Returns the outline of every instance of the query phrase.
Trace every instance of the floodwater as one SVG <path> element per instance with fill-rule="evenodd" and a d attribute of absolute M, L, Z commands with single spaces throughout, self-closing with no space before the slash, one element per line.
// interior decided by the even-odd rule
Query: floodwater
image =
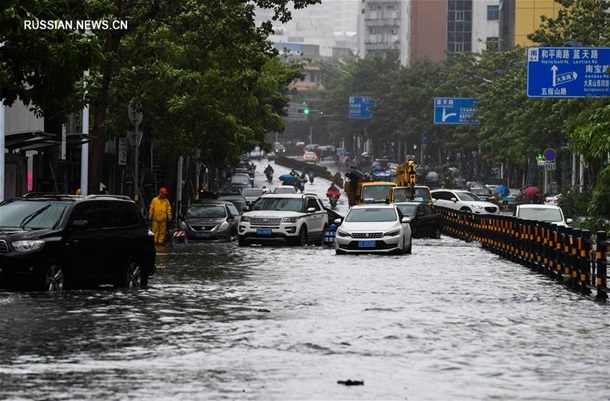
<path fill-rule="evenodd" d="M 134 292 L 107 287 L 50 294 L 0 291 L 0 400 L 418 400 L 605 401 L 610 400 L 610 306 L 570 292 L 546 277 L 483 250 L 479 245 L 443 236 L 442 240 L 414 239 L 412 256 L 336 255 L 334 250 L 317 247 L 238 247 L 236 243 L 210 243 L 179 245 L 158 249 L 157 272 L 148 289 Z M 323 196 L 329 182 L 318 178 L 306 188 Z M 257 167 L 257 185 L 263 184 L 263 162 Z M 344 214 L 348 207 L 343 196 L 336 211 Z M 289 170 L 274 164 L 275 178 Z M 361 385 L 339 384 L 350 381 Z"/>
<path fill-rule="evenodd" d="M 608 305 L 572 293 L 551 280 L 498 257 L 473 244 L 447 238 L 414 240 L 412 255 L 394 256 L 368 255 L 335 255 L 334 250 L 317 247 L 238 247 L 234 242 L 179 245 L 159 250 L 157 274 L 149 289 L 134 292 L 107 287 L 51 294 L 41 293 L 0 292 L 0 399 L 15 400 L 381 400 L 608 400 L 610 396 L 609 335 Z M 364 383 L 352 386 L 337 383 L 350 380 Z"/>

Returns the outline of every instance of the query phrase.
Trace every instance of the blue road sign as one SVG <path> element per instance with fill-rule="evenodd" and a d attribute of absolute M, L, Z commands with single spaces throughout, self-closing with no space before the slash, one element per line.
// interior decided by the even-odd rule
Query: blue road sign
<path fill-rule="evenodd" d="M 544 152 L 543 155 L 546 162 L 551 162 L 555 161 L 557 156 L 555 150 L 551 148 L 547 148 Z"/>
<path fill-rule="evenodd" d="M 375 103 L 372 102 L 372 98 L 369 96 L 351 96 L 349 99 L 349 119 L 368 119 L 372 118 L 372 112 L 370 108 L 375 106 Z"/>
<path fill-rule="evenodd" d="M 527 96 L 534 97 L 567 98 L 592 96 L 597 97 L 610 96 L 610 76 L 607 72 L 610 62 L 610 47 L 529 47 L 527 53 L 528 57 L 527 68 Z"/>
<path fill-rule="evenodd" d="M 434 124 L 479 124 L 479 120 L 473 118 L 476 108 L 476 103 L 480 100 L 476 98 L 434 98 Z"/>

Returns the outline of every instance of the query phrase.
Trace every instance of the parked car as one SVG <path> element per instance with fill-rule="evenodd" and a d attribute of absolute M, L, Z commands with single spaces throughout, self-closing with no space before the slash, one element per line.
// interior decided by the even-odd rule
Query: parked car
<path fill-rule="evenodd" d="M 522 204 L 517 206 L 513 215 L 516 217 L 521 219 L 532 220 L 551 223 L 560 226 L 570 226 L 574 221 L 570 218 L 565 218 L 562 210 L 558 205 L 544 204 Z"/>
<path fill-rule="evenodd" d="M 309 243 L 321 243 L 324 230 L 328 229 L 328 215 L 319 197 L 314 194 L 265 194 L 253 206 L 252 210 L 243 214 L 239 225 L 238 238 L 238 246 L 245 246 L 252 243 L 282 242 L 292 245 L 305 245 Z"/>
<path fill-rule="evenodd" d="M 248 207 L 252 205 L 254 201 L 256 201 L 259 197 L 263 195 L 263 188 L 246 188 L 242 190 L 241 195 L 245 198 L 246 204 Z"/>
<path fill-rule="evenodd" d="M 337 254 L 352 253 L 368 253 L 373 252 L 407 254 L 412 253 L 412 240 L 411 236 L 410 219 L 404 216 L 395 204 L 368 204 L 352 206 L 336 231 L 335 244 L 335 250 Z"/>
<path fill-rule="evenodd" d="M 218 196 L 217 200 L 228 201 L 234 204 L 234 205 L 237 209 L 240 215 L 246 210 L 247 206 L 246 198 L 240 193 L 236 194 L 223 194 L 219 196 Z"/>
<path fill-rule="evenodd" d="M 185 214 L 181 217 L 179 225 L 188 240 L 223 240 L 230 241 L 236 238 L 239 221 L 239 212 L 233 203 L 226 201 L 210 200 L 206 200 L 199 203 L 193 204 L 188 207 Z"/>
<path fill-rule="evenodd" d="M 318 155 L 313 151 L 305 151 L 302 157 L 302 160 L 305 162 L 310 162 L 317 163 L 318 159 Z"/>
<path fill-rule="evenodd" d="M 139 288 L 148 286 L 149 277 L 154 274 L 156 250 L 154 244 L 154 237 L 136 203 L 126 196 L 104 195 L 90 195 L 86 196 L 49 194 L 30 194 L 0 203 L 0 268 L 4 276 L 5 286 L 50 291 L 109 283 L 119 287 Z"/>
<path fill-rule="evenodd" d="M 432 209 L 427 203 L 417 202 L 399 202 L 395 205 L 402 211 L 403 215 L 410 218 L 410 224 L 412 236 L 414 238 L 441 238 L 442 231 L 444 226 L 444 221 L 441 215 Z"/>
<path fill-rule="evenodd" d="M 459 190 L 438 189 L 431 191 L 434 205 L 451 209 L 479 214 L 499 214 L 499 207 L 494 203 L 482 201 L 475 195 L 469 191 Z"/>
<path fill-rule="evenodd" d="M 242 173 L 238 173 L 231 176 L 229 182 L 229 190 L 239 191 L 238 192 L 245 188 L 252 187 L 252 183 L 253 181 L 252 177 L 248 174 Z"/>
<path fill-rule="evenodd" d="M 489 188 L 485 187 L 472 187 L 474 188 L 470 188 L 470 193 L 471 192 L 477 196 L 480 200 L 493 203 L 495 201 L 495 197 L 491 190 Z"/>
<path fill-rule="evenodd" d="M 254 150 L 250 151 L 249 155 L 251 159 L 255 160 L 259 160 L 263 158 L 264 156 L 264 151 L 261 150 L 260 147 L 256 147 Z"/>
<path fill-rule="evenodd" d="M 509 188 L 507 194 L 503 195 L 496 195 L 495 200 L 498 205 L 505 208 L 513 210 L 516 206 L 525 202 L 525 199 L 521 190 L 516 188 Z"/>
<path fill-rule="evenodd" d="M 439 174 L 437 172 L 433 171 L 429 171 L 426 175 L 424 181 L 424 185 L 429 187 L 432 188 L 438 188 L 440 184 L 439 180 L 440 180 Z"/>

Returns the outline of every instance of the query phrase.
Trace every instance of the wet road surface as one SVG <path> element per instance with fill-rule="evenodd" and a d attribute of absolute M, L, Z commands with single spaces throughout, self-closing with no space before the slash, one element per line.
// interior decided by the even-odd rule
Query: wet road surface
<path fill-rule="evenodd" d="M 478 244 L 445 238 L 413 240 L 413 255 L 395 256 L 365 255 L 336 255 L 333 250 L 312 246 L 302 248 L 254 246 L 240 249 L 235 243 L 193 243 L 158 249 L 156 276 L 149 289 L 135 292 L 107 287 L 50 294 L 0 291 L 0 400 L 555 400 L 609 400 L 610 378 L 608 333 L 610 328 L 608 306 L 572 293 L 548 279 L 485 251 Z M 337 382 L 362 381 L 364 385 L 348 386 Z"/>

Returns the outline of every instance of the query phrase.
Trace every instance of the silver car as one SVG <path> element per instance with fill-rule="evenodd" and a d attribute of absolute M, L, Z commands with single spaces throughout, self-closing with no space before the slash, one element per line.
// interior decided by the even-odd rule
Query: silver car
<path fill-rule="evenodd" d="M 366 205 L 356 205 L 351 208 L 336 231 L 335 248 L 337 254 L 352 253 L 365 253 L 378 252 L 383 253 L 412 254 L 412 243 L 410 223 L 410 218 L 404 216 L 395 204 L 368 204 Z"/>
<path fill-rule="evenodd" d="M 231 241 L 235 239 L 237 235 L 237 230 L 240 219 L 240 214 L 232 202 L 224 201 L 210 200 L 195 204 L 190 205 L 187 210 L 185 215 L 181 218 L 180 227 L 188 240 L 221 240 Z"/>

